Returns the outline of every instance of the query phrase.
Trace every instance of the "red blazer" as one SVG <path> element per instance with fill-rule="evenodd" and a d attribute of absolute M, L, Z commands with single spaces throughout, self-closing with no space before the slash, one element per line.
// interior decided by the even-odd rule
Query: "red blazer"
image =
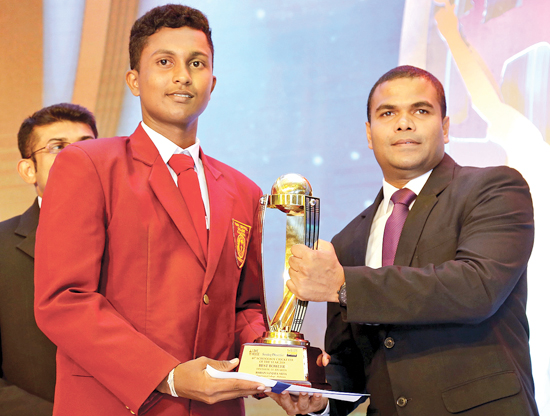
<path fill-rule="evenodd" d="M 58 347 L 54 415 L 128 415 L 132 411 L 141 414 L 150 408 L 149 415 L 238 415 L 244 413 L 242 399 L 211 405 L 152 392 L 173 367 L 180 363 L 202 356 L 220 360 L 236 357 L 240 343 L 251 341 L 265 330 L 259 302 L 260 254 L 256 224 L 260 189 L 241 173 L 201 153 L 207 182 L 211 209 L 208 255 L 205 259 L 187 207 L 157 149 L 140 126 L 130 137 L 119 137 L 82 142 L 69 147 L 59 155 L 51 171 L 43 202 L 36 243 L 35 308 L 37 324 Z M 243 245 L 236 243 L 240 232 L 245 239 L 246 260 L 239 261 Z"/>

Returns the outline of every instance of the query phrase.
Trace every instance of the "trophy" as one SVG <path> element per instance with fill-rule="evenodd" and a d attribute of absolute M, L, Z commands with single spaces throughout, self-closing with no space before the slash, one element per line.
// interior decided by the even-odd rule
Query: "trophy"
<path fill-rule="evenodd" d="M 326 383 L 324 367 L 316 365 L 317 357 L 323 352 L 318 348 L 312 347 L 300 332 L 309 302 L 299 300 L 285 285 L 282 303 L 270 321 L 267 311 L 266 292 L 265 288 L 264 223 L 267 208 L 275 208 L 286 214 L 286 241 L 284 274 L 288 277 L 289 261 L 291 247 L 296 244 L 304 244 L 310 248 L 317 249 L 319 231 L 320 199 L 312 196 L 312 188 L 307 179 L 298 174 L 287 174 L 278 178 L 271 189 L 271 194 L 261 196 L 258 224 L 261 236 L 262 268 L 261 290 L 262 294 L 262 309 L 266 326 L 269 330 L 252 343 L 244 344 L 241 349 L 241 359 L 238 371 L 289 383 L 327 389 L 331 387 Z"/>

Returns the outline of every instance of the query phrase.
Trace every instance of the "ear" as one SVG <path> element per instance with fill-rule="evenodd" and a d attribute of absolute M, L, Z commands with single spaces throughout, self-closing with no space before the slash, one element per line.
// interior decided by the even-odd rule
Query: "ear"
<path fill-rule="evenodd" d="M 126 82 L 131 92 L 135 97 L 140 96 L 140 92 L 138 78 L 139 74 L 137 70 L 133 69 L 134 70 L 129 70 L 126 74 Z"/>
<path fill-rule="evenodd" d="M 210 93 L 212 93 L 216 85 L 217 79 L 214 75 L 213 77 L 213 80 L 211 89 Z"/>
<path fill-rule="evenodd" d="M 21 159 L 17 165 L 17 169 L 19 174 L 25 182 L 33 185 L 37 183 L 36 174 L 36 170 L 34 162 L 30 159 Z"/>
<path fill-rule="evenodd" d="M 366 122 L 366 132 L 368 143 L 368 147 L 371 149 L 373 149 L 372 142 L 371 130 L 370 123 L 368 122 Z"/>
<path fill-rule="evenodd" d="M 449 137 L 450 121 L 449 116 L 446 116 L 443 120 L 443 124 L 442 124 L 444 139 L 444 144 L 449 143 Z"/>

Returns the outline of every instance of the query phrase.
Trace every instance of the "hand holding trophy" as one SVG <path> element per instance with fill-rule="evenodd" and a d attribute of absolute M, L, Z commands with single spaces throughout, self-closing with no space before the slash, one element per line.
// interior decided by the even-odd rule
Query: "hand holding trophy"
<path fill-rule="evenodd" d="M 261 280 L 263 297 L 262 302 L 264 318 L 269 330 L 253 343 L 243 345 L 241 351 L 241 362 L 238 371 L 289 383 L 324 389 L 330 388 L 325 379 L 324 367 L 317 365 L 317 358 L 323 353 L 320 349 L 312 346 L 300 333 L 307 308 L 308 302 L 299 300 L 285 285 L 283 300 L 272 319 L 268 318 L 265 285 L 265 276 Z M 264 252 L 264 222 L 267 208 L 276 208 L 286 214 L 285 273 L 288 277 L 290 250 L 294 244 L 303 244 L 313 249 L 317 249 L 319 233 L 320 207 L 320 199 L 312 196 L 312 189 L 308 180 L 299 174 L 287 174 L 278 178 L 272 187 L 271 194 L 262 196 L 260 201 L 259 224 L 262 243 L 262 259 Z"/>

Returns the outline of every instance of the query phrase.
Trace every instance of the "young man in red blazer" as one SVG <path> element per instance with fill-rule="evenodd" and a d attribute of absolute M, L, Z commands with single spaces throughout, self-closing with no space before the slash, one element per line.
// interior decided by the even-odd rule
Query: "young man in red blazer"
<path fill-rule="evenodd" d="M 212 75 L 213 49 L 207 18 L 199 11 L 185 6 L 167 5 L 153 9 L 135 22 L 130 39 L 130 67 L 125 80 L 134 95 L 140 97 L 143 121 L 130 137 L 116 137 L 70 146 L 57 157 L 44 198 L 36 248 L 36 319 L 41 329 L 58 347 L 54 415 L 124 415 L 131 414 L 168 415 L 240 415 L 244 413 L 242 397 L 266 390 L 261 383 L 213 379 L 204 371 L 207 364 L 227 372 L 235 367 L 240 344 L 251 341 L 265 330 L 259 300 L 260 259 L 256 222 L 260 189 L 242 174 L 203 153 L 196 137 L 198 118 L 205 109 L 217 79 Z M 191 160 L 193 178 L 184 180 L 172 157 L 183 154 Z M 195 186 L 195 197 L 190 199 L 187 184 Z"/>

